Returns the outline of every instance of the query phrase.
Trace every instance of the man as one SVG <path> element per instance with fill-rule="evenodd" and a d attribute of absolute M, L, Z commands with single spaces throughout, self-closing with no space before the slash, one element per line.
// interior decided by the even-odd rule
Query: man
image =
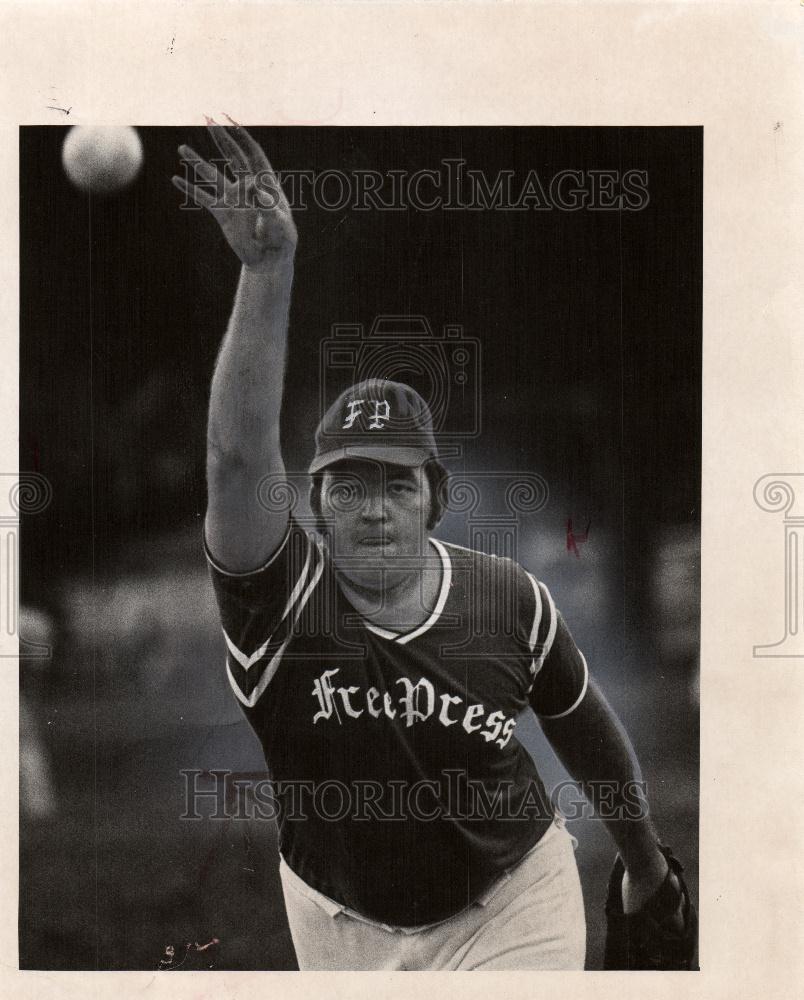
<path fill-rule="evenodd" d="M 517 714 L 532 705 L 559 757 L 594 802 L 596 781 L 618 788 L 605 820 L 623 863 L 612 906 L 614 920 L 649 912 L 662 933 L 683 927 L 690 904 L 673 861 L 659 843 L 645 809 L 628 796 L 640 778 L 630 743 L 594 681 L 545 585 L 514 563 L 438 541 L 431 535 L 443 512 L 447 473 L 440 464 L 428 406 L 411 387 L 384 379 L 370 379 L 348 389 L 333 403 L 317 429 L 310 500 L 319 531 L 307 534 L 281 504 L 270 503 L 271 487 L 285 480 L 279 430 L 296 231 L 289 207 L 263 150 L 245 130 L 235 125 L 209 129 L 235 179 L 226 176 L 185 145 L 178 150 L 195 168 L 198 184 L 174 176 L 176 187 L 213 215 L 243 265 L 232 314 L 214 371 L 209 408 L 205 545 L 224 627 L 229 684 L 261 741 L 278 800 L 282 883 L 293 941 L 301 969 L 582 969 L 585 955 L 585 920 L 572 839 L 548 801 L 532 759 L 514 736 Z"/>

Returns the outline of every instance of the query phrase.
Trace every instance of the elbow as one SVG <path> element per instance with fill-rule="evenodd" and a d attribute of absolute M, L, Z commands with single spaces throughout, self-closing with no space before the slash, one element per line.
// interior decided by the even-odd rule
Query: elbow
<path fill-rule="evenodd" d="M 239 470 L 246 471 L 250 469 L 271 466 L 281 454 L 278 429 L 260 435 L 238 435 L 234 438 L 214 433 L 211 428 L 207 435 L 207 468 L 209 475 L 219 471 L 229 473 Z"/>

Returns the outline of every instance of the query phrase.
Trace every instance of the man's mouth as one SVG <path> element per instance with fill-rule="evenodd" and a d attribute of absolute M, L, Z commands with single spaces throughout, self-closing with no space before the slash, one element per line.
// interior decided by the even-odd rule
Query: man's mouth
<path fill-rule="evenodd" d="M 373 536 L 364 536 L 358 540 L 358 544 L 371 548 L 380 548 L 385 547 L 394 543 L 394 537 L 385 535 L 383 536 L 371 535 Z"/>

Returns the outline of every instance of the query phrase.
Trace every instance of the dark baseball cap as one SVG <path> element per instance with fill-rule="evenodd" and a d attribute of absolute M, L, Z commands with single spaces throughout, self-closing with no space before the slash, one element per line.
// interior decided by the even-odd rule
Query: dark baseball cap
<path fill-rule="evenodd" d="M 320 422 L 315 434 L 316 453 L 309 467 L 309 473 L 315 473 L 336 462 L 350 458 L 360 458 L 413 467 L 438 456 L 429 407 L 422 397 L 408 385 L 384 379 L 368 379 L 346 389 L 330 407 Z"/>

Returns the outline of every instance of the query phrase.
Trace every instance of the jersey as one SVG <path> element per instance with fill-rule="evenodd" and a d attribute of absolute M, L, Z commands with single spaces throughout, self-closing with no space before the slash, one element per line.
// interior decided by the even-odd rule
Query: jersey
<path fill-rule="evenodd" d="M 292 519 L 281 547 L 261 569 L 239 575 L 218 565 L 204 542 L 226 642 L 226 671 L 233 692 L 262 745 L 277 807 L 280 853 L 301 880 L 329 898 L 369 918 L 392 926 L 417 927 L 449 918 L 471 904 L 537 843 L 553 821 L 553 811 L 530 753 L 514 738 L 518 715 L 530 704 L 538 714 L 556 717 L 573 710 L 584 696 L 589 674 L 545 585 L 514 562 L 430 538 L 432 558 L 440 563 L 441 583 L 435 608 L 424 622 L 399 632 L 376 626 L 356 612 L 341 590 L 325 542 Z"/>

